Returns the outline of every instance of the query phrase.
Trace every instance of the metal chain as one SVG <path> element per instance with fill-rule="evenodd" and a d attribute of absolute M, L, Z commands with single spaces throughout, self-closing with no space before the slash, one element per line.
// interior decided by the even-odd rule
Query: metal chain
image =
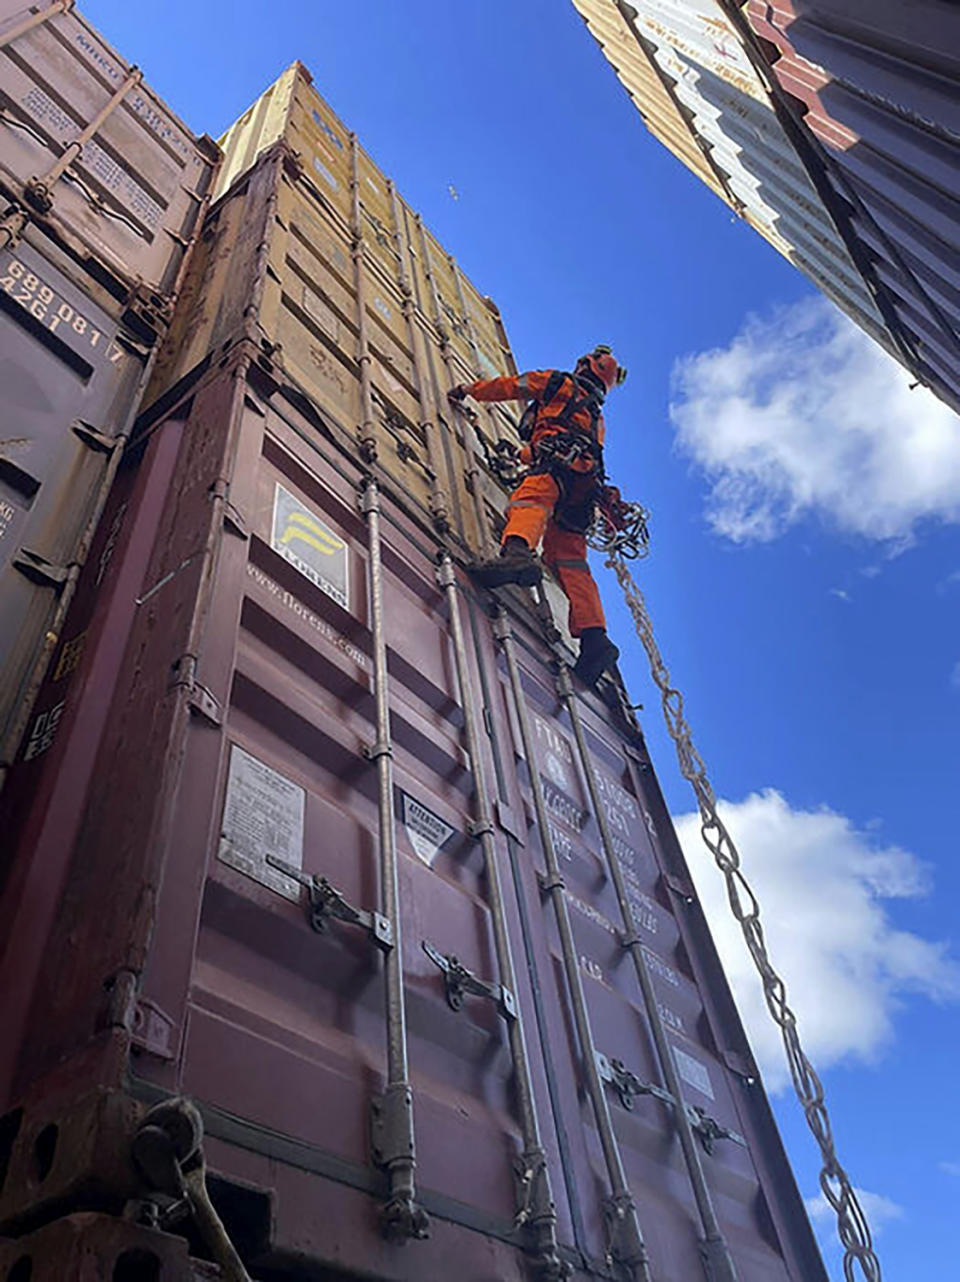
<path fill-rule="evenodd" d="M 741 870 L 740 853 L 717 812 L 716 799 L 684 714 L 683 697 L 672 683 L 656 642 L 644 599 L 623 558 L 615 549 L 609 550 L 605 564 L 614 571 L 648 657 L 651 674 L 660 691 L 664 716 L 677 752 L 681 772 L 694 789 L 700 813 L 702 836 L 726 881 L 727 897 L 762 982 L 768 1010 L 780 1029 L 796 1093 L 821 1153 L 820 1187 L 836 1215 L 838 1234 L 844 1249 L 843 1265 L 845 1282 L 856 1282 L 855 1264 L 859 1264 L 865 1282 L 881 1282 L 881 1266 L 873 1249 L 869 1226 L 854 1189 L 837 1156 L 822 1084 L 801 1046 L 796 1017 L 787 1002 L 786 986 L 769 959 L 761 923 L 759 902 Z"/>

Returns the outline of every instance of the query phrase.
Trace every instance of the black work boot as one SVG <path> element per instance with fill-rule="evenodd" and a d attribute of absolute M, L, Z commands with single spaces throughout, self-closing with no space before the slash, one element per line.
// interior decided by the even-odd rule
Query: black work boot
<path fill-rule="evenodd" d="M 521 537 L 509 536 L 502 547 L 499 557 L 473 564 L 469 571 L 476 582 L 487 588 L 495 588 L 511 584 L 528 587 L 539 584 L 542 578 L 541 567 L 529 546 Z"/>
<path fill-rule="evenodd" d="M 594 686 L 603 673 L 613 667 L 619 657 L 619 649 L 609 638 L 602 627 L 585 628 L 581 635 L 580 655 L 574 667 L 574 674 L 588 686 Z"/>

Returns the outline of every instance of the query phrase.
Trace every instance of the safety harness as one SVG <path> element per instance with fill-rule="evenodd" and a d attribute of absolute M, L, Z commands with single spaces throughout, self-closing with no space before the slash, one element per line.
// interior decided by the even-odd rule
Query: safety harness
<path fill-rule="evenodd" d="M 593 522 L 595 505 L 605 481 L 599 425 L 604 397 L 601 392 L 588 387 L 576 375 L 561 371 L 553 371 L 539 399 L 529 401 L 520 420 L 519 433 L 523 441 L 531 441 L 535 430 L 545 427 L 554 429 L 537 441 L 534 448 L 530 475 L 549 473 L 558 485 L 561 494 L 554 513 L 554 520 L 561 528 L 584 534 Z M 567 394 L 566 402 L 559 411 L 545 415 L 541 411 L 558 397 L 567 380 L 574 390 Z M 574 418 L 584 411 L 589 415 L 590 427 L 586 430 L 572 426 Z M 593 464 L 588 472 L 574 471 L 571 465 L 583 459 Z"/>

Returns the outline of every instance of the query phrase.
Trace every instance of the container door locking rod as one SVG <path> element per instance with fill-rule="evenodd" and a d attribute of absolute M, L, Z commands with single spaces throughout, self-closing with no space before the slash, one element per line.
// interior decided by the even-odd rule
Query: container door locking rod
<path fill-rule="evenodd" d="M 561 664 L 557 678 L 558 695 L 569 713 L 580 763 L 599 830 L 608 873 L 614 886 L 625 931 L 623 942 L 633 961 L 645 1011 L 649 1022 L 659 1064 L 668 1094 L 676 1100 L 683 1099 L 679 1075 L 660 1012 L 627 892 L 625 881 L 601 800 L 594 766 L 588 751 L 576 697 L 568 667 Z M 738 1282 L 735 1266 L 722 1233 L 710 1193 L 688 1113 L 684 1108 L 676 1108 L 674 1115 L 683 1156 L 694 1195 L 702 1227 L 701 1254 L 708 1282 Z M 530 757 L 531 773 L 536 773 Z"/>
<path fill-rule="evenodd" d="M 634 1097 L 649 1096 L 677 1110 L 677 1099 L 663 1088 L 639 1078 L 618 1059 L 609 1059 L 599 1051 L 597 1057 L 598 1069 L 601 1079 L 614 1089 L 624 1109 L 632 1112 Z M 681 1100 L 680 1104 L 685 1111 L 691 1127 L 707 1154 L 712 1154 L 716 1140 L 727 1139 L 747 1148 L 747 1142 L 739 1133 L 722 1126 L 702 1108 Z"/>
<path fill-rule="evenodd" d="M 598 1069 L 596 1049 L 589 1018 L 563 881 L 549 823 L 541 780 L 535 762 L 533 738 L 518 666 L 511 626 L 505 613 L 501 609 L 495 617 L 494 632 L 504 652 L 526 760 L 537 825 L 547 871 L 544 888 L 551 898 L 556 918 L 563 962 L 580 1051 L 581 1067 L 597 1126 L 611 1191 L 606 1207 L 610 1228 L 610 1256 L 637 1282 L 651 1282 L 647 1253 L 634 1200 L 629 1187 L 606 1096 Z"/>
<path fill-rule="evenodd" d="M 384 628 L 379 489 L 372 477 L 367 479 L 359 501 L 368 526 L 371 626 L 373 645 L 376 739 L 366 755 L 376 763 L 378 786 L 378 834 L 381 910 L 391 928 L 393 946 L 385 955 L 385 1008 L 387 1031 L 387 1084 L 383 1096 L 373 1101 L 373 1131 L 375 1159 L 387 1171 L 390 1193 L 381 1215 L 383 1230 L 388 1239 L 401 1241 L 429 1236 L 429 1218 L 415 1200 L 415 1174 L 416 1166 L 412 1091 L 409 1081 L 397 858 L 387 660 Z"/>
<path fill-rule="evenodd" d="M 515 1077 L 519 1116 L 524 1148 L 518 1163 L 519 1207 L 515 1223 L 529 1232 L 536 1275 L 545 1282 L 557 1282 L 570 1276 L 570 1268 L 560 1257 L 556 1233 L 556 1213 L 535 1103 L 522 1018 L 517 1005 L 512 1018 L 506 1020 Z M 473 830 L 482 847 L 501 992 L 516 993 L 516 978 L 506 920 L 501 880 L 483 756 L 472 694 L 453 563 L 448 553 L 443 556 L 436 579 L 447 597 L 464 729 L 473 778 L 476 814 Z"/>

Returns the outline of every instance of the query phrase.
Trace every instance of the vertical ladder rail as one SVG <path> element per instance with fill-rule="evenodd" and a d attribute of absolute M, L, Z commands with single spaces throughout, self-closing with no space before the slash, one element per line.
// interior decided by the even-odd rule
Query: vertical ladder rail
<path fill-rule="evenodd" d="M 569 1277 L 569 1269 L 559 1256 L 556 1232 L 556 1213 L 534 1097 L 522 1017 L 517 1002 L 514 1017 L 507 1021 L 523 1145 L 518 1174 L 521 1200 L 517 1218 L 528 1230 L 539 1277 L 557 1281 Z M 474 786 L 476 819 L 471 829 L 480 842 L 483 855 L 500 984 L 516 995 L 516 975 L 507 927 L 500 872 L 485 769 L 473 701 L 453 563 L 446 553 L 438 569 L 437 580 L 447 599 L 464 727 Z"/>
<path fill-rule="evenodd" d="M 367 520 L 370 573 L 370 601 L 373 645 L 376 740 L 364 754 L 376 764 L 378 783 L 378 835 L 381 911 L 392 927 L 392 947 L 384 951 L 385 985 L 385 1012 L 387 1032 L 386 1089 L 374 1109 L 380 1164 L 387 1170 L 390 1195 L 380 1214 L 386 1237 L 400 1241 L 428 1236 L 428 1218 L 415 1199 L 415 1177 L 416 1163 L 412 1091 L 409 1081 L 402 947 L 402 928 L 399 899 L 388 679 L 384 623 L 379 490 L 375 479 L 368 478 L 361 495 L 361 508 Z"/>
<path fill-rule="evenodd" d="M 595 1117 L 611 1190 L 608 1208 L 611 1232 L 611 1252 L 619 1263 L 627 1269 L 629 1277 L 640 1282 L 651 1282 L 647 1253 L 634 1200 L 630 1191 L 603 1084 L 599 1076 L 596 1048 L 589 1019 L 563 881 L 550 826 L 540 776 L 536 764 L 531 727 L 510 624 L 505 613 L 498 610 L 494 623 L 494 632 L 504 652 L 527 765 L 535 814 L 547 871 L 544 888 L 551 898 L 556 918 L 563 962 L 579 1045 L 584 1079 Z"/>
<path fill-rule="evenodd" d="M 409 266 L 411 253 L 394 184 L 389 179 L 387 183 L 394 226 L 393 236 L 398 260 L 398 278 L 401 295 L 401 309 L 407 324 L 418 388 L 421 416 L 420 427 L 424 434 L 430 478 L 430 508 L 435 527 L 442 533 L 450 527 L 450 501 L 442 480 L 445 474 L 437 422 L 437 408 L 431 393 L 431 378 L 423 333 L 418 323 Z"/>
<path fill-rule="evenodd" d="M 703 1233 L 700 1247 L 708 1282 L 737 1282 L 737 1273 L 728 1247 L 722 1234 L 705 1175 L 698 1147 L 683 1101 L 682 1086 L 658 1004 L 628 895 L 622 870 L 599 794 L 596 773 L 588 751 L 574 689 L 568 667 L 561 665 L 557 680 L 558 693 L 570 716 L 578 755 L 599 829 L 607 870 L 613 884 L 624 927 L 623 944 L 631 955 L 666 1089 L 676 1102 L 673 1113 L 682 1152 L 695 1199 Z"/>

